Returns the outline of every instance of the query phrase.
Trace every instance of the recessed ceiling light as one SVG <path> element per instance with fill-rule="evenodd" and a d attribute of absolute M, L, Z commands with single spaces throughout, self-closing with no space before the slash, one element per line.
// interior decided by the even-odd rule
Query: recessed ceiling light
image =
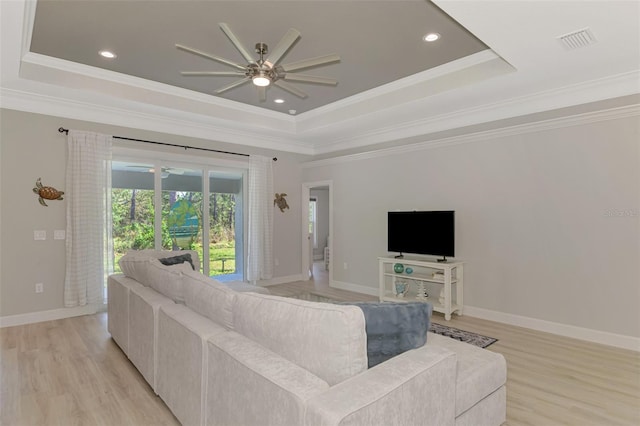
<path fill-rule="evenodd" d="M 98 53 L 103 57 L 109 59 L 113 59 L 117 57 L 118 56 L 114 53 L 110 51 L 106 50 L 102 50 Z"/>
<path fill-rule="evenodd" d="M 280 104 L 284 103 L 285 101 L 283 99 L 277 98 L 279 99 L 275 99 L 274 102 Z"/>
<path fill-rule="evenodd" d="M 436 33 L 428 33 L 430 34 L 426 34 L 423 38 L 424 41 L 429 42 L 433 42 L 437 40 L 441 37 L 440 34 Z"/>

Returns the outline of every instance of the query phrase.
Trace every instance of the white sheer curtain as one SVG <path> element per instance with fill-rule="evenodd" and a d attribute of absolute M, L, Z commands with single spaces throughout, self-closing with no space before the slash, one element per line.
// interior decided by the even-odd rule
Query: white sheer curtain
<path fill-rule="evenodd" d="M 67 206 L 66 213 L 66 273 L 64 289 L 64 303 L 66 307 L 72 307 L 97 304 L 101 304 L 103 300 L 103 290 L 107 275 L 111 268 L 111 239 L 110 235 L 111 225 L 111 165 L 112 137 L 95 133 L 70 130 L 68 134 L 67 162 L 65 196 Z"/>
<path fill-rule="evenodd" d="M 273 255 L 272 251 L 273 233 L 273 200 L 274 196 L 273 187 L 272 158 L 251 155 L 249 162 L 249 180 L 248 189 L 249 193 L 248 226 L 248 242 L 247 279 L 252 282 L 262 279 L 270 279 L 273 275 Z"/>

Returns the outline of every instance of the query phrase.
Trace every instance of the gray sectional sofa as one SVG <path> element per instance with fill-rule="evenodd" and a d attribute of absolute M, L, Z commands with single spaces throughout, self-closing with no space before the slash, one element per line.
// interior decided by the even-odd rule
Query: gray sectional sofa
<path fill-rule="evenodd" d="M 502 355 L 441 336 L 429 333 L 426 345 L 403 353 L 372 368 L 367 368 L 367 348 L 364 315 L 357 306 L 312 302 L 251 292 L 238 292 L 195 271 L 187 264 L 164 266 L 155 259 L 172 253 L 151 251 L 131 256 L 123 269 L 128 276 L 117 274 L 109 277 L 108 329 L 112 337 L 183 425 L 499 425 L 506 420 L 506 364 Z M 197 255 L 192 254 L 198 269 Z"/>

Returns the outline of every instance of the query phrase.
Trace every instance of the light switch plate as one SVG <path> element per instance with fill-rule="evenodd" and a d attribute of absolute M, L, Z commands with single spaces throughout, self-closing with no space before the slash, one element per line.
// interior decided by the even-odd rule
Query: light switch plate
<path fill-rule="evenodd" d="M 46 230 L 34 230 L 34 240 L 46 240 L 47 238 L 47 234 Z"/>
<path fill-rule="evenodd" d="M 64 230 L 54 230 L 54 240 L 64 240 L 66 237 L 66 231 Z"/>

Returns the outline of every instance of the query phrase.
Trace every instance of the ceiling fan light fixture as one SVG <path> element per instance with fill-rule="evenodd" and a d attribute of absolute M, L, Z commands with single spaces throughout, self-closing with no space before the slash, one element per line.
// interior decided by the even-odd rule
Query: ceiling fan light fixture
<path fill-rule="evenodd" d="M 271 81 L 265 74 L 265 73 L 261 71 L 260 73 L 252 77 L 252 80 L 253 84 L 259 87 L 265 87 L 270 85 Z"/>

